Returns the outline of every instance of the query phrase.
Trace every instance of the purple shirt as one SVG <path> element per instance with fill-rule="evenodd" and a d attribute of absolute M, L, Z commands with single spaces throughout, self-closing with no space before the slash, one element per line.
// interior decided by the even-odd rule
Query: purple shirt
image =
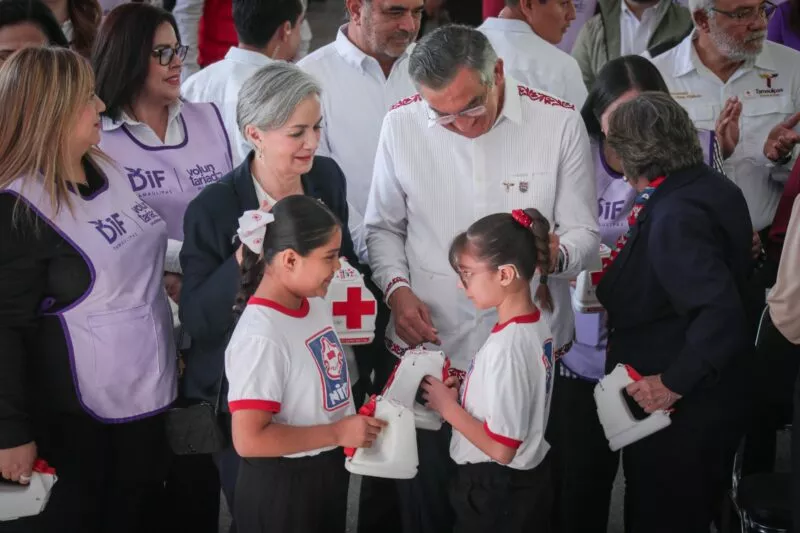
<path fill-rule="evenodd" d="M 768 25 L 768 39 L 794 49 L 800 51 L 800 33 L 790 26 L 790 20 L 791 2 L 787 1 L 778 6 Z"/>

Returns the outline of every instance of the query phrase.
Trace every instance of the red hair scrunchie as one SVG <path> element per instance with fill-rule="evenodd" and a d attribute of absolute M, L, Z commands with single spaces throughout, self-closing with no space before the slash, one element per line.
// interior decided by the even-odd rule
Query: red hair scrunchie
<path fill-rule="evenodd" d="M 514 220 L 522 226 L 526 228 L 526 229 L 531 227 L 533 223 L 532 218 L 521 209 L 514 209 L 511 213 Z"/>

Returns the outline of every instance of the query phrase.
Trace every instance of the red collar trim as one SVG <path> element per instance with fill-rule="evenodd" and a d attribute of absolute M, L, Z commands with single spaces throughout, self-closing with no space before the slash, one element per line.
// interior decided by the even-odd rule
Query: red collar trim
<path fill-rule="evenodd" d="M 541 314 L 538 309 L 532 313 L 524 315 L 516 316 L 504 323 L 499 323 L 495 325 L 492 329 L 492 333 L 496 333 L 502 330 L 507 326 L 513 323 L 523 324 L 534 323 L 538 322 L 541 318 Z"/>
<path fill-rule="evenodd" d="M 271 308 L 290 317 L 297 318 L 304 318 L 309 314 L 310 306 L 309 302 L 307 298 L 303 299 L 299 308 L 297 309 L 290 309 L 274 301 L 265 298 L 251 297 L 248 301 L 248 305 L 258 305 Z"/>

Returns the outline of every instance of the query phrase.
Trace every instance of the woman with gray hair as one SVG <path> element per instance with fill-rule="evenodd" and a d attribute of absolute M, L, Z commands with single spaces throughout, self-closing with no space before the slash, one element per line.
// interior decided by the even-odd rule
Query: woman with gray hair
<path fill-rule="evenodd" d="M 693 123 L 684 109 L 666 93 L 644 93 L 620 106 L 610 116 L 605 140 L 620 157 L 626 181 L 638 192 L 626 234 L 619 239 L 596 292 L 610 319 L 606 372 L 624 363 L 644 377 L 627 387 L 630 405 L 641 414 L 673 409 L 670 426 L 625 448 L 623 462 L 626 482 L 625 501 L 626 530 L 630 533 L 707 532 L 724 493 L 735 450 L 743 433 L 747 407 L 748 361 L 753 346 L 745 303 L 752 266 L 751 246 L 752 226 L 745 201 L 740 188 L 706 165 Z"/>
<path fill-rule="evenodd" d="M 292 195 L 307 195 L 323 201 L 343 224 L 341 253 L 355 268 L 359 268 L 348 227 L 348 213 L 345 178 L 340 168 L 332 159 L 315 155 L 320 136 L 321 112 L 319 97 L 321 90 L 312 78 L 290 63 L 275 62 L 260 69 L 241 87 L 237 111 L 237 121 L 241 132 L 254 148 L 241 165 L 215 183 L 208 186 L 188 205 L 184 220 L 184 242 L 180 257 L 184 274 L 181 298 L 181 322 L 192 337 L 192 345 L 188 352 L 184 380 L 184 394 L 189 398 L 222 405 L 220 419 L 228 438 L 227 447 L 214 455 L 227 501 L 232 510 L 239 459 L 230 443 L 230 416 L 221 390 L 228 388 L 223 374 L 224 353 L 234 322 L 233 307 L 240 280 L 241 246 L 235 241 L 238 219 L 245 211 L 257 209 L 269 210 L 280 199 Z"/>

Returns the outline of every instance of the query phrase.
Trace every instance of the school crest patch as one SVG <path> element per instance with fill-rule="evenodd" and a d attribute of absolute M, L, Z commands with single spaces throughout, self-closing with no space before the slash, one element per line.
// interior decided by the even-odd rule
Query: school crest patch
<path fill-rule="evenodd" d="M 350 403 L 350 388 L 347 364 L 342 346 L 332 328 L 327 328 L 306 341 L 306 345 L 314 359 L 320 374 L 323 400 L 323 408 L 327 411 L 334 411 Z"/>

